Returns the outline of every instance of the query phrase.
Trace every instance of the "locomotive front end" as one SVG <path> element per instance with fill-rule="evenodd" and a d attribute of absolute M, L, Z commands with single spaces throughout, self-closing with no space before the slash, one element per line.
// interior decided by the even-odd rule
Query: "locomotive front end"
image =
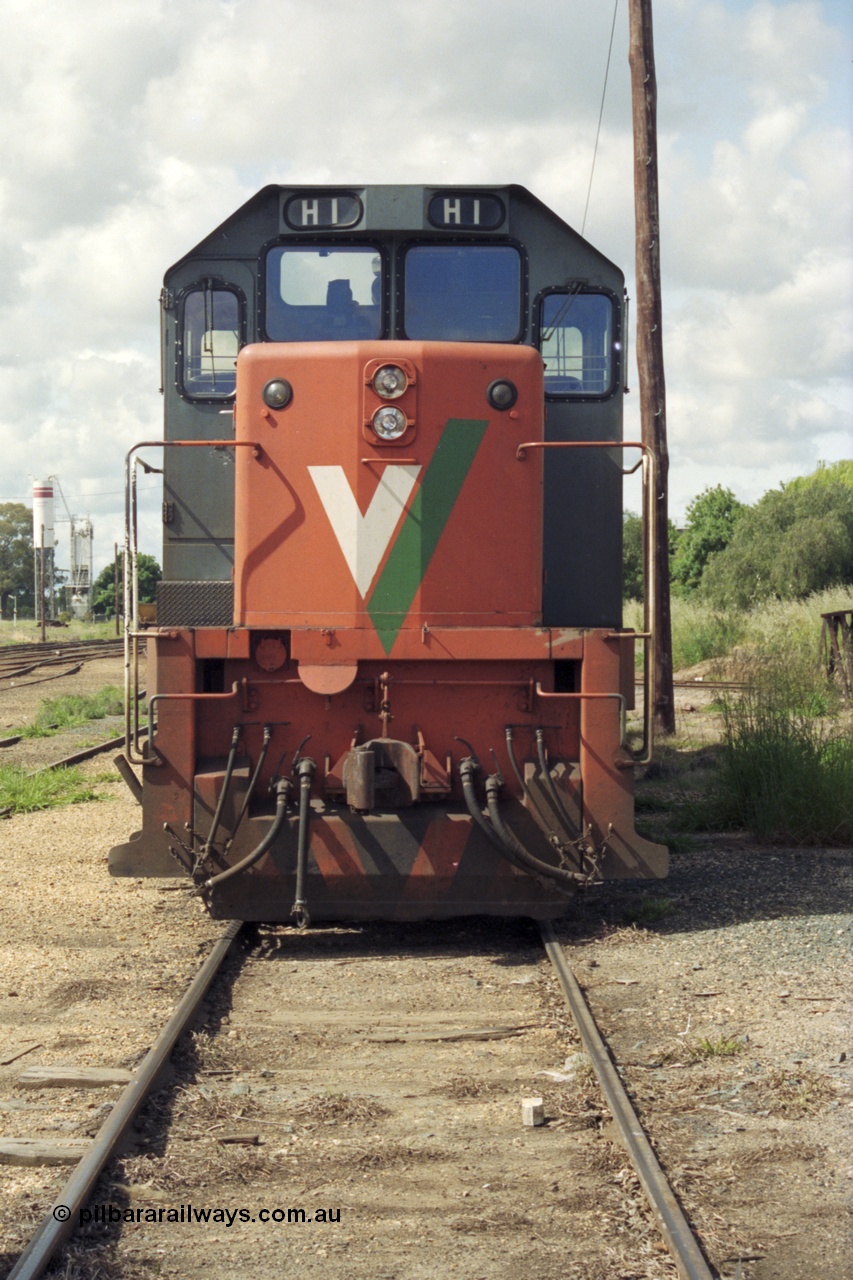
<path fill-rule="evenodd" d="M 347 202 L 337 193 L 313 201 L 276 189 L 186 262 L 174 303 L 176 396 L 164 487 L 172 500 L 158 626 L 147 631 L 151 742 L 137 747 L 142 776 L 143 831 L 110 853 L 114 874 L 187 874 L 216 917 L 274 921 L 438 918 L 474 914 L 553 916 L 563 914 L 578 888 L 602 877 L 664 875 L 667 855 L 633 830 L 633 759 L 625 740 L 626 710 L 633 705 L 634 635 L 622 629 L 611 513 L 621 513 L 619 306 L 609 279 L 562 282 L 566 262 L 581 261 L 588 248 L 526 194 L 454 199 L 413 188 L 370 188 Z M 222 244 L 238 242 L 241 228 L 258 241 L 222 278 Z M 316 225 L 325 216 L 347 222 L 340 242 Z M 278 236 L 258 231 L 262 207 L 278 216 Z M 253 291 L 243 316 L 232 304 L 251 278 Z M 511 202 L 528 242 L 508 234 Z M 485 240 L 456 225 L 466 215 Z M 130 623 L 132 646 L 144 635 Z M 233 409 L 233 433 L 221 429 Z"/>

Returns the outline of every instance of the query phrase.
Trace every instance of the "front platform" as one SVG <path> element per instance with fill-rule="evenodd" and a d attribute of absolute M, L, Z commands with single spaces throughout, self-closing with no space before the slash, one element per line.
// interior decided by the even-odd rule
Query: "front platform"
<path fill-rule="evenodd" d="M 571 889 L 561 892 L 508 864 L 465 813 L 436 805 L 402 813 L 360 815 L 324 808 L 312 814 L 306 882 L 306 907 L 313 922 L 436 919 L 470 915 L 523 916 L 545 920 L 563 915 L 573 899 Z M 290 921 L 295 896 L 298 819 L 290 816 L 276 843 L 256 864 L 204 895 L 213 917 L 275 923 Z M 142 859 L 150 866 L 150 847 L 139 832 L 127 843 L 111 850 L 109 867 L 113 875 L 136 875 Z M 216 859 L 220 869 L 238 862 L 261 843 L 272 822 L 270 817 L 247 820 L 228 862 Z M 177 875 L 180 864 L 189 862 L 188 852 L 172 842 L 173 854 L 163 847 L 162 874 Z"/>

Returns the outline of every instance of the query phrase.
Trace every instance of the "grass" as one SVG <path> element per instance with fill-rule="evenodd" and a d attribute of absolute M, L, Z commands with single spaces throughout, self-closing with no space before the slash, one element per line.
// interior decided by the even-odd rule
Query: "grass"
<path fill-rule="evenodd" d="M 696 598 L 671 597 L 671 611 L 674 671 L 678 671 L 714 659 L 742 658 L 751 655 L 784 655 L 817 672 L 822 621 L 820 614 L 851 607 L 852 588 L 836 588 L 813 594 L 800 601 L 770 601 L 750 611 L 719 610 Z M 642 605 L 636 601 L 626 601 L 624 611 L 624 624 L 637 630 L 643 630 Z M 735 678 L 726 669 L 728 663 L 721 663 L 720 678 Z M 638 666 L 642 665 L 643 645 L 636 645 Z"/>
<path fill-rule="evenodd" d="M 100 772 L 89 778 L 93 784 L 111 784 L 117 782 L 117 774 L 115 769 L 108 769 Z"/>
<path fill-rule="evenodd" d="M 73 620 L 64 627 L 46 627 L 46 643 L 76 641 L 95 639 L 107 641 L 117 639 L 114 621 L 96 623 Z M 33 620 L 19 619 L 16 624 L 6 620 L 0 621 L 0 646 L 27 643 L 41 642 L 41 625 Z"/>
<path fill-rule="evenodd" d="M 45 737 L 61 731 L 82 726 L 107 716 L 123 714 L 123 693 L 115 687 L 106 687 L 92 695 L 66 695 L 43 700 L 31 724 L 21 730 L 21 736 L 25 738 Z"/>
<path fill-rule="evenodd" d="M 681 600 L 673 604 L 672 617 L 673 670 L 681 670 L 695 666 L 710 659 L 724 658 L 743 640 L 746 632 L 746 621 L 743 615 L 732 612 L 711 611 L 707 606 Z"/>
<path fill-rule="evenodd" d="M 289 1109 L 289 1115 L 297 1117 L 310 1124 L 345 1124 L 371 1122 L 390 1114 L 388 1108 L 372 1098 L 344 1094 L 325 1093 L 301 1100 Z"/>
<path fill-rule="evenodd" d="M 705 1037 L 699 1037 L 687 1042 L 687 1048 L 690 1055 L 693 1059 L 699 1061 L 722 1057 L 731 1057 L 743 1052 L 745 1047 L 744 1042 L 738 1037 L 728 1037 L 724 1035 L 720 1035 L 715 1038 Z"/>
<path fill-rule="evenodd" d="M 680 831 L 746 829 L 763 841 L 799 844 L 853 844 L 853 738 L 849 706 L 845 708 L 839 687 L 828 679 L 820 661 L 821 614 L 851 606 L 844 590 L 821 592 L 802 601 L 769 603 L 751 612 L 725 614 L 693 601 L 672 599 L 674 669 L 709 661 L 708 677 L 741 683 L 745 688 L 724 691 L 707 710 L 720 715 L 722 743 L 707 758 L 715 766 L 692 773 L 668 757 L 682 757 L 691 746 L 676 739 L 662 744 L 647 778 L 659 777 L 660 785 L 644 786 L 638 807 L 653 818 L 668 806 L 672 825 Z M 636 605 L 626 608 L 627 621 L 637 626 Z"/>
<path fill-rule="evenodd" d="M 191 1066 L 194 1070 L 207 1071 L 232 1069 L 232 1064 L 223 1046 L 222 1042 L 205 1030 L 191 1031 L 188 1042 L 188 1056 L 193 1059 Z"/>
<path fill-rule="evenodd" d="M 747 631 L 747 616 L 733 611 L 714 610 L 704 603 L 673 597 L 671 601 L 671 617 L 673 656 L 673 666 L 676 671 L 695 666 L 710 659 L 723 658 L 743 639 Z M 643 631 L 642 606 L 637 601 L 629 601 L 625 607 L 625 625 Z M 643 664 L 643 645 L 638 641 L 635 656 L 636 665 L 641 668 Z"/>
<path fill-rule="evenodd" d="M 799 845 L 853 845 L 853 740 L 843 717 L 808 715 L 801 707 L 792 711 L 788 689 L 774 691 L 771 686 L 729 694 L 723 707 L 721 744 L 698 752 L 663 746 L 660 753 L 668 762 L 664 776 L 641 783 L 637 807 L 653 837 L 675 847 L 674 835 L 705 831 L 745 830 L 763 842 Z"/>
<path fill-rule="evenodd" d="M 723 746 L 713 795 L 722 826 L 744 826 L 761 839 L 800 844 L 853 843 L 853 742 L 839 709 L 837 695 L 825 680 L 816 680 L 811 669 L 801 669 L 795 656 L 768 655 L 747 691 L 725 699 L 723 713 Z"/>
<path fill-rule="evenodd" d="M 0 767 L 0 812 L 8 815 L 23 814 L 83 801 L 97 800 L 102 798 L 95 789 L 91 779 L 84 777 L 78 769 L 66 768 L 31 774 L 16 766 L 4 765 Z"/>
<path fill-rule="evenodd" d="M 125 1254 L 119 1256 L 117 1244 L 110 1243 L 106 1245 L 94 1244 L 84 1234 L 82 1238 L 71 1242 L 61 1254 L 62 1272 L 53 1271 L 64 1280 L 148 1280 L 161 1275 L 165 1261 L 161 1258 L 144 1257 L 130 1262 Z M 95 1233 L 98 1227 L 88 1227 L 88 1232 Z"/>
<path fill-rule="evenodd" d="M 627 922 L 635 924 L 640 927 L 647 927 L 671 915 L 676 909 L 675 903 L 671 899 L 663 898 L 643 897 L 637 905 L 630 908 L 624 914 L 624 918 Z"/>

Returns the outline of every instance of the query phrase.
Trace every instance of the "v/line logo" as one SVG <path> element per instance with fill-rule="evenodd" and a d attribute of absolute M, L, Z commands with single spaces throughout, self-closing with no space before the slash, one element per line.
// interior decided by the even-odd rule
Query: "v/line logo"
<path fill-rule="evenodd" d="M 392 648 L 425 575 L 487 427 L 487 420 L 449 419 L 415 493 L 423 468 L 417 464 L 386 464 L 377 489 L 365 513 L 361 512 L 341 466 L 309 466 L 310 475 L 346 562 L 387 654 Z M 387 550 L 385 565 L 374 583 Z"/>
<path fill-rule="evenodd" d="M 392 465 L 386 466 L 366 512 L 362 515 L 342 466 L 315 466 L 308 469 L 347 564 L 362 597 L 366 599 L 377 570 L 414 488 L 422 467 L 418 465 Z"/>

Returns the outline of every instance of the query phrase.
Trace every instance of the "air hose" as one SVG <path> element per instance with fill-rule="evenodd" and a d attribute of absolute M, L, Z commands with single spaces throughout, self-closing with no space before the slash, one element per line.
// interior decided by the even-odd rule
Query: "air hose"
<path fill-rule="evenodd" d="M 274 843 L 284 826 L 288 801 L 293 784 L 289 778 L 282 778 L 275 783 L 276 803 L 275 815 L 272 824 L 257 847 L 241 861 L 203 882 L 195 891 L 195 896 L 200 896 L 246 870 L 258 862 Z"/>
<path fill-rule="evenodd" d="M 264 726 L 262 747 L 252 776 L 247 789 L 240 812 L 229 835 L 225 848 L 226 854 L 233 843 L 240 826 L 247 811 L 266 758 L 274 729 L 271 725 Z"/>
<path fill-rule="evenodd" d="M 236 725 L 232 732 L 231 744 L 223 782 L 208 838 L 203 848 L 203 854 L 207 855 L 211 851 L 220 823 L 222 814 L 230 787 L 236 758 L 236 754 L 242 730 L 240 725 Z"/>
<path fill-rule="evenodd" d="M 529 874 L 545 889 L 546 881 L 515 856 L 507 845 L 500 837 L 491 824 L 481 811 L 474 787 L 474 778 L 480 769 L 479 763 L 472 757 L 460 761 L 460 774 L 466 806 L 473 820 L 499 854 L 515 868 Z"/>
<path fill-rule="evenodd" d="M 498 837 L 517 860 L 523 864 L 525 869 L 545 877 L 557 885 L 575 887 L 580 883 L 584 883 L 587 878 L 580 873 L 554 866 L 542 861 L 529 852 L 505 823 L 499 810 L 499 793 L 503 781 L 496 775 L 491 775 L 486 780 L 486 788 L 487 804 L 492 825 Z"/>
<path fill-rule="evenodd" d="M 299 930 L 307 928 L 310 923 L 305 896 L 305 878 L 307 867 L 309 836 L 310 806 L 310 791 L 316 764 L 311 758 L 304 757 L 299 760 L 298 769 L 300 784 L 298 835 L 295 900 L 291 913 Z"/>

